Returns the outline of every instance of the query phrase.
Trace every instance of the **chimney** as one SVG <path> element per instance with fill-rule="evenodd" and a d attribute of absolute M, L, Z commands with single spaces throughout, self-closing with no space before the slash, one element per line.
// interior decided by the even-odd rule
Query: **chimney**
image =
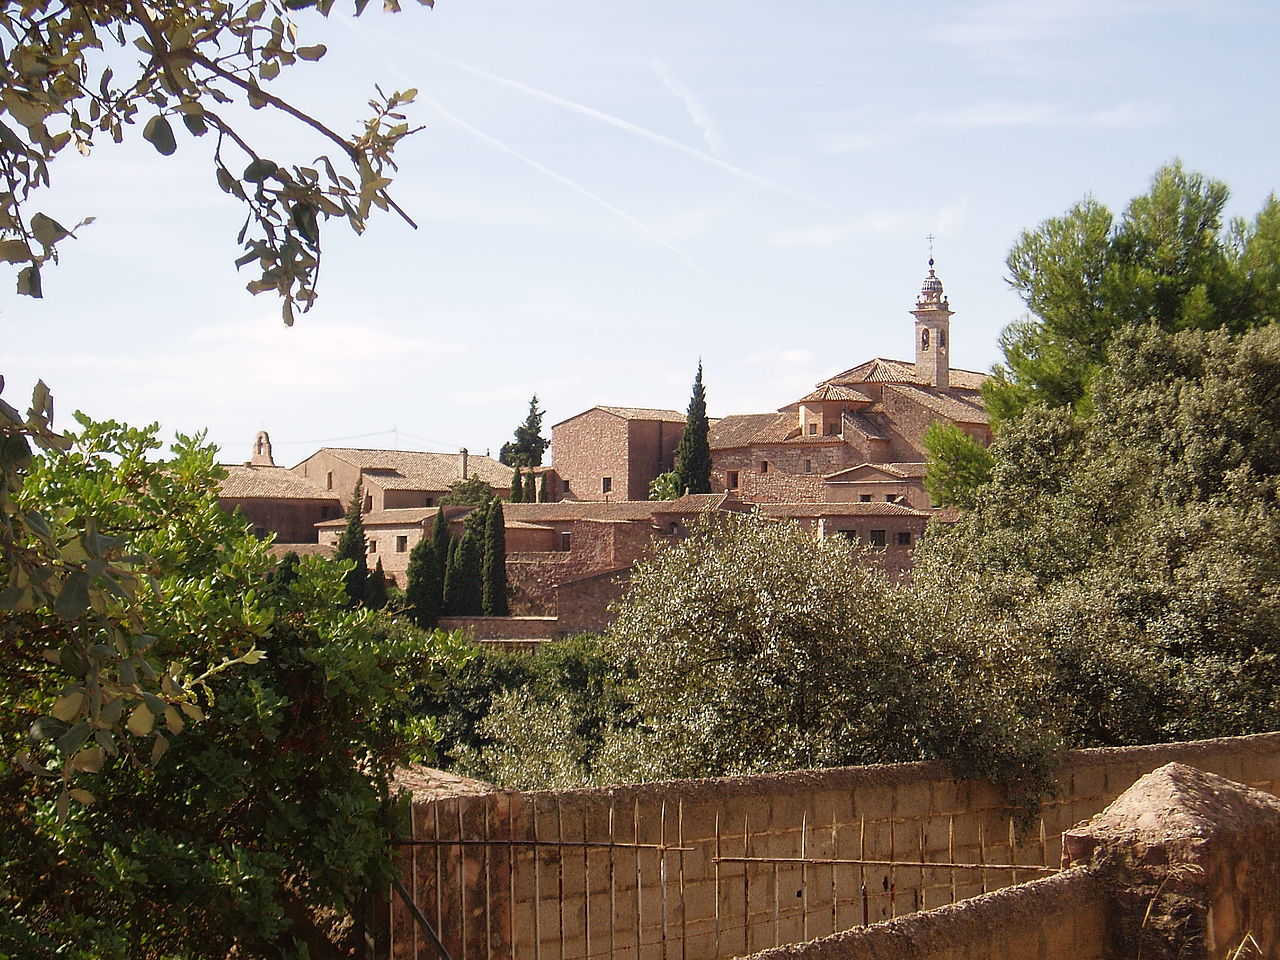
<path fill-rule="evenodd" d="M 462 479 L 464 480 L 468 479 L 468 449 L 464 447 L 460 449 L 461 459 L 461 471 Z"/>

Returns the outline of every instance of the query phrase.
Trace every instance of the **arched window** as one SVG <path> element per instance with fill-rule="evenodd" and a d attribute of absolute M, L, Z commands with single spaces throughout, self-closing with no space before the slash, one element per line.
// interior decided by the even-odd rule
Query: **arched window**
<path fill-rule="evenodd" d="M 921 344 L 923 350 L 929 350 L 929 328 L 925 327 L 922 331 L 922 337 Z"/>

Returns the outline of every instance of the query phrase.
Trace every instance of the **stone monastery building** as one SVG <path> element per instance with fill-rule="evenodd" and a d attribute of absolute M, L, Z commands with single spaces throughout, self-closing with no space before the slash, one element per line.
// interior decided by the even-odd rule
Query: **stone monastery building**
<path fill-rule="evenodd" d="M 879 560 L 893 574 L 910 568 L 912 548 L 930 520 L 940 517 L 924 489 L 924 433 L 933 422 L 952 422 L 984 445 L 992 438 L 980 391 L 985 375 L 949 367 L 951 308 L 930 258 L 928 272 L 914 306 L 914 361 L 873 358 L 820 382 L 812 392 L 775 411 L 733 415 L 711 421 L 712 493 L 648 502 L 649 482 L 671 469 L 686 417 L 676 410 L 610 406 L 593 407 L 552 426 L 552 465 L 541 468 L 549 502 L 504 505 L 513 611 L 559 615 L 563 631 L 600 628 L 606 603 L 618 594 L 631 566 L 662 542 L 682 536 L 696 515 L 740 511 L 799 523 L 820 536 L 842 535 L 880 549 Z M 275 466 L 267 433 L 261 432 L 248 463 L 230 466 L 220 494 L 224 507 L 239 509 L 260 536 L 276 533 L 278 551 L 331 552 L 344 526 L 343 511 L 358 481 L 362 483 L 371 566 L 380 558 L 386 573 L 403 583 L 409 552 L 433 525 L 440 499 L 455 481 L 477 476 L 507 498 L 513 470 L 485 456 L 323 447 L 292 468 Z M 445 507 L 446 517 L 457 533 L 468 507 Z"/>

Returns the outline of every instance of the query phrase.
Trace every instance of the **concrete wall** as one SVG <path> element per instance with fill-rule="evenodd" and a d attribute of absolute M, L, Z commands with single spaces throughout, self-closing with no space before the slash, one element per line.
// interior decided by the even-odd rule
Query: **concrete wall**
<path fill-rule="evenodd" d="M 735 957 L 937 907 L 1036 878 L 1043 872 L 1025 868 L 1060 863 L 1062 831 L 1098 812 L 1143 774 L 1174 759 L 1275 793 L 1280 776 L 1280 733 L 1222 740 L 1072 752 L 1059 770 L 1057 796 L 1044 804 L 1029 832 L 1020 834 L 999 792 L 986 782 L 952 780 L 940 764 L 925 763 L 796 772 L 764 776 L 536 793 L 502 793 L 418 803 L 413 810 L 413 838 L 424 843 L 399 850 L 400 874 L 456 959 L 609 956 L 646 960 L 678 955 L 693 960 Z M 713 859 L 717 857 L 794 857 L 1002 865 L 978 869 L 857 864 L 741 863 Z M 430 957 L 402 904 L 391 904 L 393 957 Z M 433 840 L 461 839 L 511 841 L 590 840 L 596 847 L 435 845 Z M 974 957 L 1041 956 L 1015 953 L 974 953 Z M 608 847 L 609 841 L 652 847 Z"/>

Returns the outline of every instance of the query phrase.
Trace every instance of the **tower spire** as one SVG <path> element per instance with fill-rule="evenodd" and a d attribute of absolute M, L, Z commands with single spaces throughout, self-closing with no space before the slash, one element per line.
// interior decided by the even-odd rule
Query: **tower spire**
<path fill-rule="evenodd" d="M 927 238 L 930 244 L 930 252 L 927 275 L 923 282 L 912 313 L 915 318 L 916 344 L 916 378 L 927 385 L 943 388 L 949 387 L 949 320 L 952 315 L 942 282 L 936 275 L 932 247 L 934 238 L 931 233 Z"/>

